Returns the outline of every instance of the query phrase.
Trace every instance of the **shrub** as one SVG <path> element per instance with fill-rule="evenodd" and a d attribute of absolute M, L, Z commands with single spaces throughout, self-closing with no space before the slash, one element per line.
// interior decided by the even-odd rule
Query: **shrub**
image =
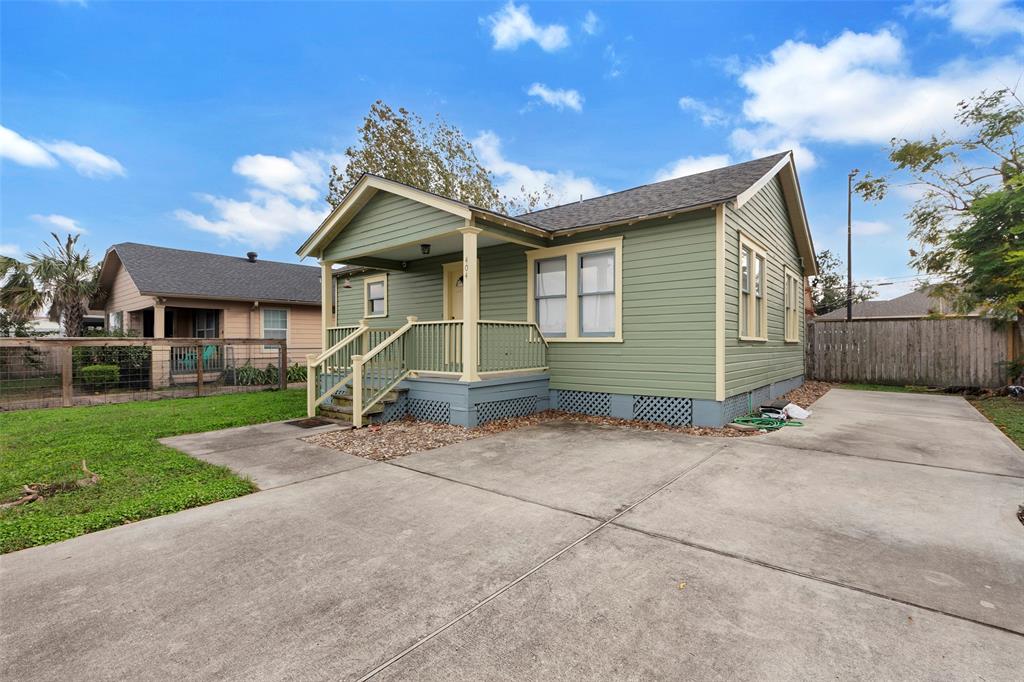
<path fill-rule="evenodd" d="M 288 367 L 287 374 L 287 381 L 290 383 L 301 382 L 305 382 L 307 378 L 307 367 L 297 362 Z"/>
<path fill-rule="evenodd" d="M 101 364 L 91 365 L 81 368 L 80 375 L 84 384 L 96 387 L 100 386 L 118 384 L 120 377 L 120 369 L 117 365 Z"/>

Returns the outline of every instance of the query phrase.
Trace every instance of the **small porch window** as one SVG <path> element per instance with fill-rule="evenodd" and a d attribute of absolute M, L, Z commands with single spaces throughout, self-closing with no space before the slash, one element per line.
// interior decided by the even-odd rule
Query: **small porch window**
<path fill-rule="evenodd" d="M 566 257 L 560 257 L 535 261 L 535 300 L 537 324 L 544 335 L 554 337 L 564 337 L 566 333 Z"/>
<path fill-rule="evenodd" d="M 193 338 L 217 338 L 219 335 L 218 323 L 219 319 L 219 311 L 213 310 L 195 310 L 193 314 Z"/>
<path fill-rule="evenodd" d="M 387 274 L 369 277 L 364 280 L 364 317 L 386 317 L 388 313 L 387 310 Z"/>
<path fill-rule="evenodd" d="M 109 313 L 108 322 L 108 328 L 112 331 L 117 331 L 123 329 L 123 312 L 121 311 Z"/>
<path fill-rule="evenodd" d="M 262 318 L 263 338 L 287 339 L 288 331 L 288 310 L 279 308 L 264 308 L 262 311 Z M 264 346 L 265 350 L 277 349 L 277 346 Z"/>

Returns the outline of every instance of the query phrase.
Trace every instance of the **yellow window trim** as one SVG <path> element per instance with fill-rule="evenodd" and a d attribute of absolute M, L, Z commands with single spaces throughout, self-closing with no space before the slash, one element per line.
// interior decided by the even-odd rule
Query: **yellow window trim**
<path fill-rule="evenodd" d="M 623 237 L 619 237 L 582 242 L 561 246 L 534 249 L 526 252 L 527 258 L 527 320 L 532 323 L 536 323 L 536 311 L 534 297 L 535 280 L 534 275 L 535 261 L 565 256 L 566 260 L 566 337 L 545 337 L 549 343 L 619 343 L 623 342 L 622 333 L 622 243 Z M 580 336 L 579 330 L 578 259 L 579 255 L 602 251 L 614 251 L 615 257 L 615 331 L 613 336 Z"/>
<path fill-rule="evenodd" d="M 783 306 L 784 318 L 784 342 L 789 343 L 800 343 L 800 324 L 803 305 L 803 291 L 802 280 L 791 267 L 784 266 L 784 288 Z M 791 320 L 790 309 L 786 307 L 786 302 L 791 298 L 791 308 L 794 312 Z"/>
<path fill-rule="evenodd" d="M 388 278 L 386 272 L 385 274 L 370 276 L 364 278 L 363 283 L 363 297 L 364 309 L 363 318 L 383 318 L 388 316 Z M 384 293 L 384 309 L 383 313 L 370 314 L 369 307 L 369 286 L 373 283 L 383 283 Z"/>
<path fill-rule="evenodd" d="M 761 342 L 768 342 L 767 321 L 768 293 L 768 274 L 769 260 L 766 249 L 759 243 L 744 233 L 740 231 L 737 267 L 737 301 L 739 316 L 737 323 L 737 333 L 740 341 Z M 742 334 L 744 315 L 748 320 L 748 330 L 752 328 L 751 322 L 755 321 L 753 317 L 756 312 L 756 299 L 753 279 L 748 301 L 748 310 L 744 311 L 743 306 L 742 255 L 745 248 L 751 250 L 752 260 L 749 266 L 752 273 L 754 269 L 754 263 L 758 257 L 764 259 L 764 284 L 762 294 L 763 305 L 760 312 L 760 327 L 763 332 L 763 336 L 747 335 Z"/>

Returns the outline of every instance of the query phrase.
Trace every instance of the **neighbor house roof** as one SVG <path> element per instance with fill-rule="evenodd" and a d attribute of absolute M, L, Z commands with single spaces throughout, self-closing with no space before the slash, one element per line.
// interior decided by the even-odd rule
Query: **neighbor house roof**
<path fill-rule="evenodd" d="M 118 262 L 122 263 L 141 294 L 148 295 L 309 304 L 320 304 L 320 271 L 319 267 L 256 259 L 253 263 L 246 258 L 127 242 L 111 246 L 105 256 L 101 273 L 101 282 L 104 288 L 111 286 Z"/>
<path fill-rule="evenodd" d="M 378 191 L 390 192 L 436 208 L 468 220 L 488 221 L 549 239 L 572 232 L 633 224 L 730 202 L 738 208 L 775 177 L 779 177 L 800 253 L 805 262 L 805 274 L 816 274 L 813 245 L 791 152 L 788 151 L 722 168 L 655 183 L 516 216 L 508 216 L 416 188 L 409 185 L 370 174 L 364 174 L 352 189 L 296 252 L 302 257 L 318 255 Z"/>
<path fill-rule="evenodd" d="M 852 314 L 853 319 L 922 318 L 935 313 L 942 314 L 951 314 L 955 312 L 951 304 L 945 299 L 929 295 L 935 287 L 925 287 L 919 290 L 888 300 L 859 302 L 854 304 Z M 816 317 L 820 320 L 846 320 L 846 308 L 844 307 Z M 979 315 L 980 311 L 973 311 L 970 315 Z"/>
<path fill-rule="evenodd" d="M 788 152 L 778 154 L 726 167 L 645 185 L 597 197 L 520 215 L 517 219 L 549 231 L 565 230 L 629 220 L 641 217 L 721 203 L 736 198 L 755 184 L 787 156 Z"/>

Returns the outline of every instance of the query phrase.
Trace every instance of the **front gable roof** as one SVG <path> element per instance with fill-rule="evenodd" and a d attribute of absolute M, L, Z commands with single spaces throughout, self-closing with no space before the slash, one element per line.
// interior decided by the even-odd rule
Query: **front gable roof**
<path fill-rule="evenodd" d="M 512 217 L 444 197 L 374 175 L 364 175 L 344 199 L 297 251 L 301 257 L 319 254 L 378 191 L 385 191 L 429 205 L 470 221 L 476 218 L 549 238 L 578 231 L 632 224 L 732 202 L 739 208 L 775 177 L 779 176 L 798 248 L 804 260 L 806 275 L 817 273 L 813 247 L 791 151 L 713 170 L 663 181 Z"/>
<path fill-rule="evenodd" d="M 318 267 L 263 260 L 250 262 L 247 258 L 161 247 L 128 242 L 111 246 L 104 258 L 100 276 L 101 286 L 110 288 L 119 265 L 123 266 L 141 294 L 146 295 L 306 304 L 320 305 L 320 271 Z"/>

